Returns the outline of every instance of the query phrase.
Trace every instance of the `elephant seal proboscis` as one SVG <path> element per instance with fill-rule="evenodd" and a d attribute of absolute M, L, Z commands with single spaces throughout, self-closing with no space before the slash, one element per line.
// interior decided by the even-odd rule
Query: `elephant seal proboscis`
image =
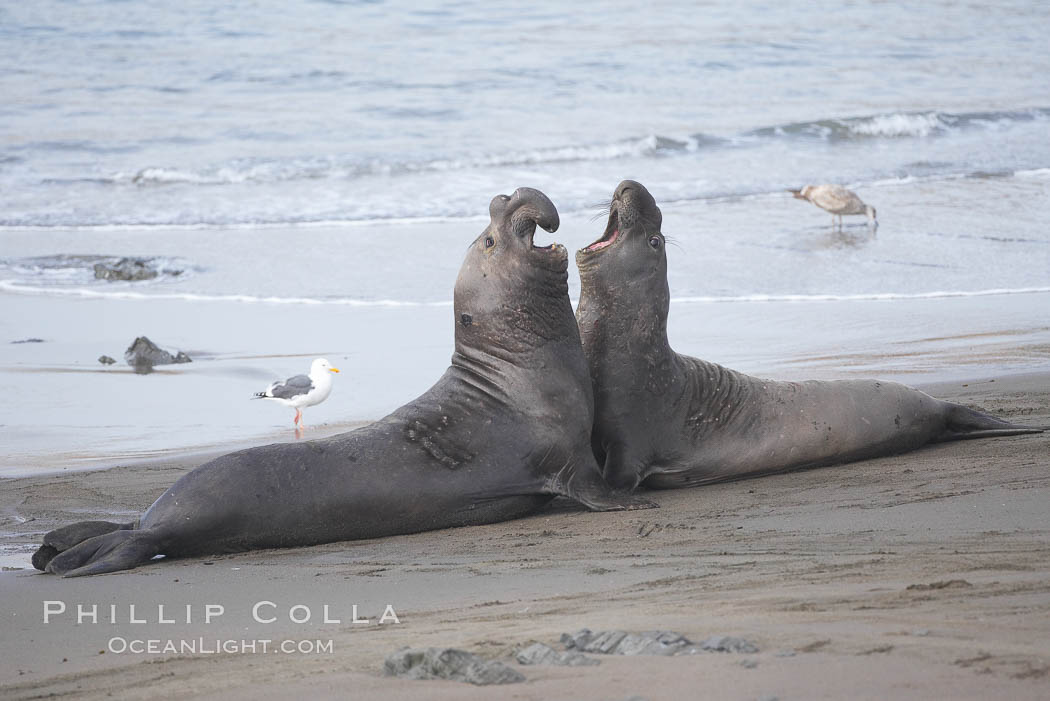
<path fill-rule="evenodd" d="M 666 330 L 670 299 L 661 212 L 651 194 L 638 182 L 624 181 L 615 190 L 603 238 L 576 253 L 582 285 L 577 317 L 595 391 L 594 451 L 609 485 L 618 488 L 650 487 L 665 488 L 682 487 L 906 452 L 933 442 L 1037 432 L 1043 429 L 1019 426 L 896 383 L 865 380 L 786 382 L 758 379 L 703 360 L 677 354 L 669 346 Z"/>
<path fill-rule="evenodd" d="M 654 506 L 645 499 L 612 493 L 602 479 L 589 442 L 593 416 L 592 388 L 567 288 L 568 252 L 558 244 L 538 248 L 532 243 L 537 225 L 554 232 L 560 224 L 553 202 L 536 189 L 520 188 L 511 196 L 498 196 L 490 203 L 490 224 L 471 246 L 459 274 L 454 294 L 455 348 L 449 369 L 429 391 L 374 424 L 326 439 L 251 448 L 222 456 L 184 475 L 156 501 L 135 524 L 80 522 L 48 533 L 33 565 L 64 577 L 90 575 L 132 568 L 158 556 L 181 557 L 362 539 L 513 519 L 536 511 L 556 495 L 568 496 L 595 511 Z"/>

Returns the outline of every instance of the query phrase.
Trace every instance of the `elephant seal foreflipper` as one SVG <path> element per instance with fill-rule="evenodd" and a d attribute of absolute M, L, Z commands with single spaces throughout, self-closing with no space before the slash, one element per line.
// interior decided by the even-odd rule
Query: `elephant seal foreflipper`
<path fill-rule="evenodd" d="M 715 364 L 674 353 L 667 340 L 666 324 L 670 300 L 661 213 L 649 191 L 634 181 L 623 181 L 615 191 L 607 227 L 601 239 L 576 254 L 582 285 L 577 316 L 595 390 L 595 426 L 591 441 L 607 482 L 614 487 L 633 488 L 640 484 L 658 488 L 679 487 L 900 453 L 937 441 L 1038 432 L 1042 429 L 1018 426 L 956 404 L 945 402 L 900 384 L 874 381 L 834 381 L 780 382 L 751 377 Z"/>
<path fill-rule="evenodd" d="M 537 224 L 553 232 L 560 221 L 554 205 L 539 191 L 521 187 L 512 197 L 496 196 L 490 206 L 491 223 L 470 247 L 455 287 L 455 349 L 449 369 L 427 393 L 370 426 L 322 440 L 270 445 L 227 454 L 184 475 L 147 510 L 133 530 L 109 523 L 107 533 L 98 536 L 98 521 L 59 528 L 67 549 L 56 555 L 48 551 L 36 559 L 50 572 L 72 577 L 129 569 L 161 554 L 171 557 L 304 545 L 384 536 L 511 519 L 533 512 L 557 495 L 569 496 L 594 510 L 653 507 L 647 500 L 612 493 L 601 478 L 589 441 L 593 415 L 592 389 L 567 288 L 567 252 L 560 244 L 538 249 L 532 242 Z"/>

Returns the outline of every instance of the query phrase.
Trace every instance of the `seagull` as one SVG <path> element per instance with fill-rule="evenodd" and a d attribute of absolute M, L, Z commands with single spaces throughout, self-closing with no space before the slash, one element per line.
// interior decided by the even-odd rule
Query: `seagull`
<path fill-rule="evenodd" d="M 843 215 L 866 215 L 871 223 L 877 224 L 875 208 L 866 204 L 853 192 L 839 185 L 832 184 L 806 185 L 800 190 L 789 190 L 795 198 L 809 201 L 833 215 L 833 227 L 836 215 L 841 230 Z"/>
<path fill-rule="evenodd" d="M 297 430 L 306 428 L 302 415 L 303 408 L 321 403 L 329 396 L 332 386 L 332 376 L 328 373 L 339 373 L 338 369 L 332 366 L 327 359 L 319 358 L 313 361 L 308 375 L 296 375 L 285 380 L 272 383 L 266 390 L 255 394 L 253 398 L 272 399 L 287 406 L 294 408 L 296 412 L 294 421 Z"/>

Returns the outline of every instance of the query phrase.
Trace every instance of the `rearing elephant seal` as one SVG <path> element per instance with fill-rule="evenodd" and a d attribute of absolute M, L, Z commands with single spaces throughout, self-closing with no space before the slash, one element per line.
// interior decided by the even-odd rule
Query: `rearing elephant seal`
<path fill-rule="evenodd" d="M 34 559 L 34 566 L 62 576 L 92 575 L 135 567 L 160 554 L 172 557 L 307 545 L 501 521 L 532 513 L 556 495 L 567 495 L 595 511 L 652 506 L 644 498 L 614 495 L 603 482 L 589 444 L 593 415 L 592 390 L 567 289 L 567 252 L 561 245 L 533 246 L 536 225 L 555 231 L 560 221 L 553 203 L 540 191 L 521 187 L 510 197 L 499 195 L 490 204 L 491 223 L 470 247 L 454 288 L 455 349 L 449 369 L 427 393 L 370 426 L 322 440 L 264 446 L 228 454 L 187 473 L 155 501 L 135 525 L 85 521 L 49 532 Z"/>
<path fill-rule="evenodd" d="M 1038 432 L 1042 429 L 1020 427 L 956 404 L 941 401 L 901 384 L 865 380 L 785 382 L 757 379 L 715 364 L 675 353 L 668 344 L 666 324 L 670 300 L 661 213 L 649 191 L 634 181 L 623 181 L 615 191 L 603 238 L 577 253 L 582 289 L 577 316 L 595 390 L 595 421 L 592 444 L 610 486 L 631 489 L 640 484 L 657 488 L 681 487 L 911 451 L 931 442 Z"/>

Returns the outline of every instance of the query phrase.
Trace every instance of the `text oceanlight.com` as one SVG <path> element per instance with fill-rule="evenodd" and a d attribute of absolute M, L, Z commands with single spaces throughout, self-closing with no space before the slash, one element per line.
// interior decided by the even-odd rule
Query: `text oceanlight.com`
<path fill-rule="evenodd" d="M 276 641 L 268 639 L 210 639 L 202 638 L 177 640 L 173 639 L 131 639 L 120 637 L 113 637 L 108 642 L 108 651 L 115 654 L 191 654 L 195 655 L 216 654 L 303 654 L 307 655 L 334 654 L 333 640 L 286 640 Z"/>

